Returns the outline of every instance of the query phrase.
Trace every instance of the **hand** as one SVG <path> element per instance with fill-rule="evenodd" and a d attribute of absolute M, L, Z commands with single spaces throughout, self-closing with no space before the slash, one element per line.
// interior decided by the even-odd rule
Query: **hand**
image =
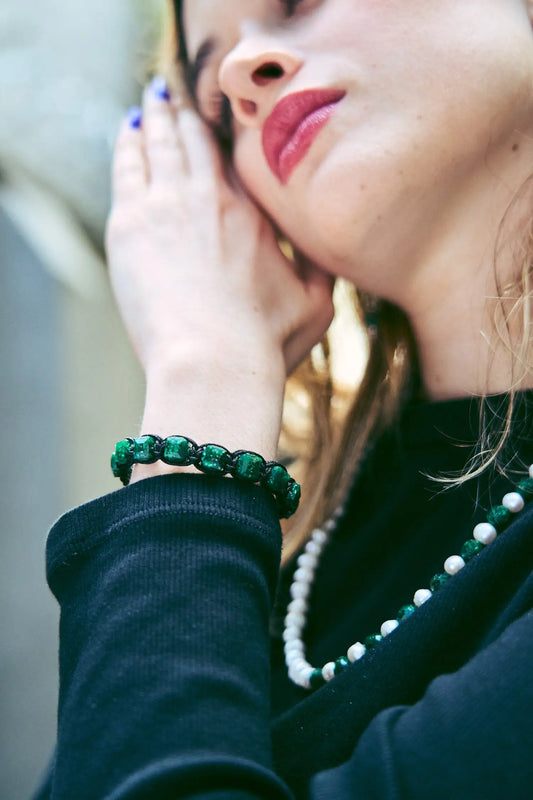
<path fill-rule="evenodd" d="M 277 396 L 282 396 L 285 377 L 323 335 L 332 320 L 331 279 L 312 264 L 301 261 L 297 267 L 280 252 L 272 227 L 248 197 L 228 185 L 218 150 L 210 132 L 194 111 L 175 101 L 164 101 L 150 87 L 145 91 L 142 127 L 134 130 L 125 120 L 118 137 L 113 170 L 113 206 L 107 225 L 106 244 L 111 278 L 117 301 L 133 344 L 150 382 L 151 376 L 168 375 L 173 367 L 194 380 L 199 363 L 217 377 L 217 391 L 234 395 L 237 381 L 252 399 L 264 396 L 264 386 L 270 381 Z"/>
<path fill-rule="evenodd" d="M 268 350 L 282 350 L 289 373 L 321 337 L 332 319 L 331 282 L 327 276 L 309 263 L 301 262 L 298 271 L 280 252 L 271 226 L 248 198 L 229 187 L 224 178 L 220 156 L 209 131 L 193 110 L 158 99 L 150 88 L 145 93 L 143 127 L 137 131 L 124 122 L 117 142 L 113 176 L 113 206 L 108 223 L 106 241 L 110 271 L 117 299 L 140 360 L 147 371 L 164 350 L 173 353 L 182 348 L 185 354 L 192 343 L 219 358 L 221 337 L 231 341 L 238 351 L 256 347 Z"/>

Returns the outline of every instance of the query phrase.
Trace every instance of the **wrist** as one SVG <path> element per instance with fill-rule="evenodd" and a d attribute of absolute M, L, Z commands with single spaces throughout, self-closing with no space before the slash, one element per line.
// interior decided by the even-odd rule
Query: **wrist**
<path fill-rule="evenodd" d="M 194 363 L 182 358 L 166 358 L 154 362 L 147 373 L 146 398 L 141 433 L 165 437 L 177 434 L 188 436 L 199 443 L 217 442 L 230 450 L 249 450 L 259 453 L 267 460 L 275 459 L 280 431 L 285 379 L 284 364 L 276 366 L 271 361 L 267 370 L 262 361 L 255 370 L 249 365 L 237 364 L 221 359 L 218 363 L 212 358 L 196 359 Z M 172 472 L 191 471 L 191 467 L 174 467 L 159 461 L 154 464 L 135 466 L 132 481 Z"/>

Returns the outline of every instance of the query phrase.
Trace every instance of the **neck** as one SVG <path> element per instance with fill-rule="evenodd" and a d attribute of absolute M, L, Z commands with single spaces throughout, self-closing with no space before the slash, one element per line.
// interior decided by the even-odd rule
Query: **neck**
<path fill-rule="evenodd" d="M 530 191 L 525 183 L 533 157 L 529 152 L 524 160 L 527 170 L 515 169 L 516 175 L 484 172 L 481 179 L 472 182 L 462 197 L 447 204 L 451 211 L 439 223 L 437 234 L 426 251 L 424 259 L 412 270 L 401 292 L 399 303 L 409 315 L 418 345 L 421 370 L 427 395 L 436 400 L 463 396 L 493 394 L 533 387 L 533 375 L 521 349 L 524 329 L 530 324 L 524 312 L 528 304 L 515 305 L 521 291 L 518 287 L 525 261 L 532 259 L 526 252 L 529 223 Z"/>

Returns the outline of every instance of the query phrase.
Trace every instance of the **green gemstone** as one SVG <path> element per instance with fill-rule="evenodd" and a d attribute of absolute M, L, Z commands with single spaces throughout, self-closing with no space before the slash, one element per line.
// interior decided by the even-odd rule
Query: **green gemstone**
<path fill-rule="evenodd" d="M 434 575 L 430 582 L 430 586 L 429 587 L 432 592 L 434 592 L 441 588 L 447 583 L 451 576 L 446 573 L 440 573 L 435 575 Z"/>
<path fill-rule="evenodd" d="M 142 436 L 144 437 L 135 438 L 133 442 L 133 455 L 136 463 L 147 464 L 153 463 L 158 459 L 155 453 L 156 439 L 152 436 Z"/>
<path fill-rule="evenodd" d="M 112 454 L 111 459 L 111 467 L 114 477 L 119 478 L 122 472 L 123 468 L 119 465 L 115 454 Z"/>
<path fill-rule="evenodd" d="M 326 684 L 326 682 L 323 676 L 321 669 L 315 668 L 309 677 L 311 688 L 313 689 L 317 689 Z"/>
<path fill-rule="evenodd" d="M 334 674 L 336 675 L 343 671 L 350 663 L 348 657 L 342 656 L 335 661 Z"/>
<path fill-rule="evenodd" d="M 483 550 L 484 546 L 482 543 L 474 539 L 468 539 L 464 544 L 461 550 L 460 554 L 466 563 L 469 561 L 480 552 Z"/>
<path fill-rule="evenodd" d="M 517 486 L 517 491 L 519 492 L 526 502 L 528 502 L 533 499 L 533 478 L 528 478 L 520 481 Z"/>
<path fill-rule="evenodd" d="M 399 610 L 396 618 L 398 622 L 400 622 L 409 616 L 416 611 L 416 607 L 412 604 L 408 604 L 401 607 Z"/>
<path fill-rule="evenodd" d="M 283 501 L 285 515 L 288 517 L 295 513 L 299 505 L 301 497 L 301 487 L 298 483 L 294 482 L 288 486 L 287 493 Z"/>
<path fill-rule="evenodd" d="M 271 468 L 266 482 L 269 489 L 277 494 L 284 495 L 287 491 L 292 480 L 287 470 L 282 465 L 276 465 Z"/>
<path fill-rule="evenodd" d="M 206 445 L 203 450 L 198 467 L 200 470 L 209 474 L 224 474 L 226 471 L 226 460 L 228 452 L 225 448 L 215 445 Z"/>
<path fill-rule="evenodd" d="M 500 532 L 506 528 L 510 523 L 513 515 L 511 511 L 503 506 L 499 505 L 492 508 L 487 515 L 487 521 L 495 527 L 498 532 Z"/>
<path fill-rule="evenodd" d="M 115 455 L 116 462 L 117 466 L 130 466 L 133 462 L 131 443 L 129 439 L 125 439 L 120 441 L 116 444 Z"/>
<path fill-rule="evenodd" d="M 381 634 L 372 634 L 365 638 L 363 643 L 366 649 L 366 650 L 370 650 L 374 647 L 380 642 L 381 642 L 383 638 Z"/>
<path fill-rule="evenodd" d="M 174 465 L 188 465 L 190 462 L 190 456 L 191 448 L 190 443 L 186 438 L 177 436 L 172 436 L 166 438 L 163 454 L 163 459 L 166 463 Z"/>
<path fill-rule="evenodd" d="M 252 482 L 256 482 L 261 479 L 264 462 L 264 459 L 259 455 L 252 453 L 242 453 L 237 459 L 235 467 L 235 477 Z"/>

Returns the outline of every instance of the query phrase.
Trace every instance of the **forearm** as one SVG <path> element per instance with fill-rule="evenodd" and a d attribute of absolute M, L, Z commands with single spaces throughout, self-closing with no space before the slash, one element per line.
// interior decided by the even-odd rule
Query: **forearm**
<path fill-rule="evenodd" d="M 52 794 L 53 800 L 116 797 L 153 797 L 155 791 L 166 791 L 157 797 L 197 797 L 224 790 L 242 791 L 252 797 L 288 797 L 270 768 L 269 680 L 268 621 L 279 561 L 280 531 L 268 493 L 227 480 L 193 476 L 171 476 L 134 485 L 72 513 L 53 529 L 48 548 L 49 582 L 61 605 L 60 697 L 58 743 Z"/>

